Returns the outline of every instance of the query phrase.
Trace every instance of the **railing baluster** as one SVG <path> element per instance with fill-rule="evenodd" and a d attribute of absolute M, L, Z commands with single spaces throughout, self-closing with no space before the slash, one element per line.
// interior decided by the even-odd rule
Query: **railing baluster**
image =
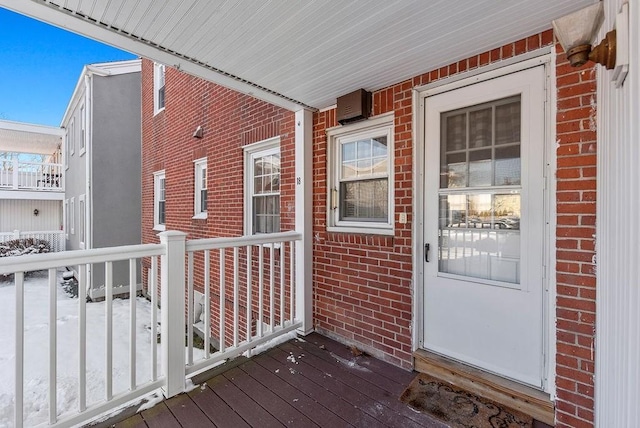
<path fill-rule="evenodd" d="M 259 289 L 259 302 L 257 326 L 257 334 L 260 338 L 263 336 L 264 304 L 264 259 L 263 250 L 262 246 L 258 246 L 259 254 L 259 285 L 258 283 Z"/>
<path fill-rule="evenodd" d="M 14 426 L 17 428 L 23 427 L 23 421 L 24 379 L 24 272 L 16 272 L 14 276 L 15 286 L 15 318 L 16 322 L 15 337 L 15 391 Z"/>
<path fill-rule="evenodd" d="M 269 298 L 270 324 L 270 332 L 274 332 L 275 322 L 275 301 L 274 303 L 275 297 L 275 274 L 275 260 L 274 243 L 272 242 L 269 246 L 270 268 L 270 276 L 269 280 L 270 284 L 270 288 L 269 292 L 270 294 Z"/>
<path fill-rule="evenodd" d="M 193 327 L 194 305 L 194 253 L 190 251 L 187 255 L 187 365 L 193 365 Z"/>
<path fill-rule="evenodd" d="M 251 246 L 246 246 L 246 284 L 247 288 L 246 307 L 246 315 L 247 321 L 246 328 L 247 332 L 246 334 L 247 342 L 251 342 L 252 338 L 252 259 Z M 249 358 L 251 355 L 249 350 L 249 352 Z"/>
<path fill-rule="evenodd" d="M 280 324 L 283 328 L 285 325 L 285 315 L 286 311 L 285 298 L 285 254 L 286 245 L 283 241 L 280 245 L 280 312 Z"/>
<path fill-rule="evenodd" d="M 107 401 L 111 400 L 113 395 L 112 386 L 113 354 L 112 327 L 113 318 L 112 314 L 113 294 L 113 262 L 105 262 L 105 344 L 106 356 L 105 379 L 105 396 Z"/>
<path fill-rule="evenodd" d="M 205 249 L 204 256 L 204 309 L 205 318 L 204 321 L 204 336 L 205 358 L 209 359 L 210 355 L 211 320 L 211 304 L 210 289 L 211 285 L 210 280 L 210 251 Z"/>
<path fill-rule="evenodd" d="M 157 290 L 158 260 L 158 256 L 152 256 L 151 259 L 150 287 L 151 301 L 151 380 L 156 382 L 157 378 L 157 323 L 157 313 L 158 309 L 157 300 Z"/>
<path fill-rule="evenodd" d="M 136 389 L 136 316 L 137 274 L 136 259 L 129 259 L 129 276 L 130 288 L 129 292 L 130 308 L 129 354 L 130 372 L 130 390 L 133 391 Z"/>
<path fill-rule="evenodd" d="M 295 242 L 290 240 L 289 244 L 290 250 L 289 249 L 290 263 L 290 270 L 289 268 L 290 276 L 290 320 L 292 324 L 295 318 L 295 256 Z"/>
<path fill-rule="evenodd" d="M 82 264 L 78 266 L 78 290 L 79 318 L 78 322 L 79 363 L 78 370 L 79 388 L 78 397 L 79 411 L 82 412 L 86 410 L 86 325 L 86 297 L 87 289 L 86 285 L 87 279 L 87 264 Z"/>
<path fill-rule="evenodd" d="M 234 293 L 233 326 L 234 329 L 233 334 L 233 346 L 236 347 L 238 346 L 239 336 L 239 272 L 239 248 L 234 246 Z"/>
<path fill-rule="evenodd" d="M 48 269 L 49 301 L 49 388 L 48 392 L 49 410 L 49 423 L 54 424 L 57 420 L 57 331 L 57 290 L 56 277 L 57 273 L 55 268 Z"/>
<path fill-rule="evenodd" d="M 220 352 L 224 352 L 226 348 L 225 337 L 225 293 L 225 249 L 221 248 L 219 252 L 220 254 L 220 275 L 219 306 L 219 326 Z"/>

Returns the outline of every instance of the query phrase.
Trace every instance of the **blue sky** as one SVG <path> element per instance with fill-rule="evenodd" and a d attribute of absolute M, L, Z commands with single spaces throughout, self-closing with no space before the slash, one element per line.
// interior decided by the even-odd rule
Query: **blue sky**
<path fill-rule="evenodd" d="M 0 119 L 54 126 L 59 126 L 84 64 L 131 59 L 136 56 L 13 12 L 0 8 Z"/>

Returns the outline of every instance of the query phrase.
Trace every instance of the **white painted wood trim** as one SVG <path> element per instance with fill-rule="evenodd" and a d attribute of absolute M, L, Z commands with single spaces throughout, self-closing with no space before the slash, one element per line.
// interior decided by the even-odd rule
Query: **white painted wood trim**
<path fill-rule="evenodd" d="M 304 335 L 313 331 L 313 321 L 312 244 L 313 235 L 311 213 L 313 209 L 312 203 L 313 195 L 313 183 L 312 178 L 313 166 L 312 162 L 313 140 L 313 113 L 309 110 L 298 110 L 295 114 L 295 230 L 302 235 L 302 239 L 295 242 L 295 271 L 296 279 L 295 286 L 296 312 L 295 321 L 303 322 L 299 330 Z"/>

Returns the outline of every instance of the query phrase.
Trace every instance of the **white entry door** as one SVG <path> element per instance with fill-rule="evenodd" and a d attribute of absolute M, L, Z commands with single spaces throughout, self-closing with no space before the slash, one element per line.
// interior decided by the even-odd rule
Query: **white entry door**
<path fill-rule="evenodd" d="M 424 348 L 538 388 L 543 388 L 544 355 L 543 288 L 545 114 L 544 65 L 425 98 L 425 177 L 424 238 L 425 250 L 424 271 Z"/>

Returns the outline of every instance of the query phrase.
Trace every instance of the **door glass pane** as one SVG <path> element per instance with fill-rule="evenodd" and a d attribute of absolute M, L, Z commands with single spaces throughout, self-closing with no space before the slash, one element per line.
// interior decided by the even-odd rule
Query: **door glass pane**
<path fill-rule="evenodd" d="M 496 126 L 496 139 L 495 144 L 497 145 L 513 143 L 520 143 L 520 119 L 521 115 L 520 108 L 520 102 L 518 101 L 496 106 L 495 116 Z"/>
<path fill-rule="evenodd" d="M 441 195 L 439 199 L 439 272 L 476 278 L 518 284 L 520 283 L 520 193 L 503 194 L 477 193 L 470 193 L 465 194 Z"/>
<path fill-rule="evenodd" d="M 520 144 L 516 145 L 501 147 L 495 149 L 495 185 L 501 186 L 506 185 L 521 185 L 521 171 L 520 148 Z"/>
<path fill-rule="evenodd" d="M 443 119 L 443 126 L 446 150 L 449 151 L 457 151 L 466 149 L 466 113 L 461 113 L 463 114 L 445 115 Z"/>
<path fill-rule="evenodd" d="M 491 146 L 492 144 L 492 108 L 488 107 L 481 110 L 473 111 L 469 112 L 469 148 L 477 148 Z"/>
<path fill-rule="evenodd" d="M 467 186 L 467 168 L 466 153 L 455 153 L 446 155 L 442 164 L 441 165 L 441 188 L 459 188 Z"/>
<path fill-rule="evenodd" d="M 469 154 L 469 180 L 468 187 L 485 186 L 492 186 L 492 153 L 491 149 L 481 150 L 471 151 Z"/>

